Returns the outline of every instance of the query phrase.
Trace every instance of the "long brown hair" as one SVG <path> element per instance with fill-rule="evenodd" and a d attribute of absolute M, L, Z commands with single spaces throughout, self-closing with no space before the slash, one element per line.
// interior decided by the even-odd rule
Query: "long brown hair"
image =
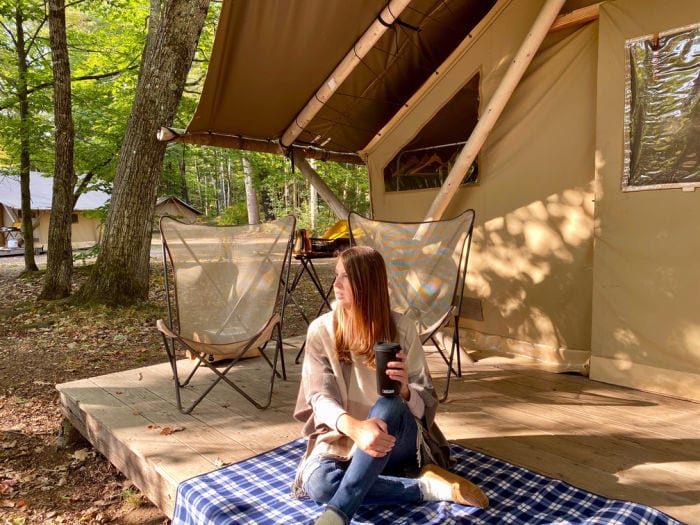
<path fill-rule="evenodd" d="M 334 316 L 336 348 L 339 361 L 345 363 L 351 363 L 350 352 L 363 357 L 367 365 L 374 366 L 374 344 L 378 341 L 393 341 L 397 334 L 397 329 L 391 313 L 386 266 L 381 254 L 371 247 L 356 246 L 343 251 L 339 256 L 344 267 L 353 296 L 353 304 L 349 309 L 336 308 Z"/>

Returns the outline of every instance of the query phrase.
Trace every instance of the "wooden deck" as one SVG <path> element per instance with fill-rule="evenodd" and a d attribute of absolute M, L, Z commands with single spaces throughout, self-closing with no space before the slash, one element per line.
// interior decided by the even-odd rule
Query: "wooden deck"
<path fill-rule="evenodd" d="M 686 523 L 700 525 L 700 404 L 659 396 L 591 381 L 578 375 L 553 374 L 494 358 L 486 358 L 473 365 L 466 365 L 464 377 L 453 381 L 449 400 L 441 405 L 437 420 L 449 440 L 608 497 L 639 502 L 653 506 Z M 297 351 L 290 347 L 286 352 L 289 380 L 277 382 L 271 408 L 260 412 L 227 386 L 219 384 L 191 415 L 183 415 L 176 409 L 170 369 L 168 363 L 58 385 L 65 416 L 122 472 L 136 484 L 166 515 L 172 515 L 176 487 L 180 481 L 265 451 L 299 437 L 300 425 L 292 420 L 301 366 L 292 364 Z M 242 365 L 235 375 L 251 385 L 267 366 L 258 358 Z M 193 386 L 196 391 L 211 381 L 211 375 L 204 369 Z M 438 389 L 444 366 L 430 358 Z"/>

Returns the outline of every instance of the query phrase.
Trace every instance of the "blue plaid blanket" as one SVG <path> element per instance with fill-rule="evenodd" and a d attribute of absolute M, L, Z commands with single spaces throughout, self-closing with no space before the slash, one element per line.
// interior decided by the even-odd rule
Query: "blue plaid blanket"
<path fill-rule="evenodd" d="M 503 461 L 453 444 L 452 452 L 458 462 L 453 471 L 468 478 L 481 487 L 490 499 L 490 507 L 484 510 L 447 502 L 426 503 L 408 508 L 392 507 L 362 506 L 352 523 L 373 525 L 416 524 L 599 524 L 603 525 L 620 524 L 681 524 L 676 520 L 653 508 L 634 503 L 610 499 L 582 490 L 562 481 L 549 478 Z M 176 525 L 243 524 L 311 524 L 323 509 L 309 500 L 295 500 L 289 494 L 296 467 L 305 448 L 304 440 L 299 439 L 252 458 L 185 481 L 178 486 L 172 523 Z"/>

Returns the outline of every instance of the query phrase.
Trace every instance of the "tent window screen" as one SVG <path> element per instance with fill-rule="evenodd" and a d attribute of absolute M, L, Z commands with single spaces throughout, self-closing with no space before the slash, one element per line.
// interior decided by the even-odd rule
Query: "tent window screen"
<path fill-rule="evenodd" d="M 700 23 L 693 26 L 628 41 L 626 47 L 625 168 L 622 187 L 626 191 L 700 186 L 700 166 L 698 159 L 700 152 Z"/>
<path fill-rule="evenodd" d="M 469 81 L 426 125 L 392 160 L 384 169 L 384 183 L 386 192 L 392 192 L 441 187 L 449 172 L 457 156 L 462 149 L 477 122 L 479 101 L 479 74 L 475 74 Z M 473 184 L 477 182 L 477 161 L 475 160 L 463 179 L 462 184 Z"/>

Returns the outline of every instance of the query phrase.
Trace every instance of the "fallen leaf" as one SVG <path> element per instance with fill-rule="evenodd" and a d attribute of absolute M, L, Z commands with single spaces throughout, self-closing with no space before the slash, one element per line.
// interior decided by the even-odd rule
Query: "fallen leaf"
<path fill-rule="evenodd" d="M 181 431 L 185 430 L 185 427 L 179 426 L 166 426 L 161 430 L 161 434 L 166 435 L 168 435 L 172 433 Z"/>
<path fill-rule="evenodd" d="M 71 457 L 76 460 L 81 461 L 85 461 L 83 460 L 87 459 L 89 453 L 88 449 L 81 449 L 74 452 Z"/>
<path fill-rule="evenodd" d="M 149 429 L 156 429 L 161 428 L 157 425 L 154 424 L 150 424 L 146 427 Z"/>

